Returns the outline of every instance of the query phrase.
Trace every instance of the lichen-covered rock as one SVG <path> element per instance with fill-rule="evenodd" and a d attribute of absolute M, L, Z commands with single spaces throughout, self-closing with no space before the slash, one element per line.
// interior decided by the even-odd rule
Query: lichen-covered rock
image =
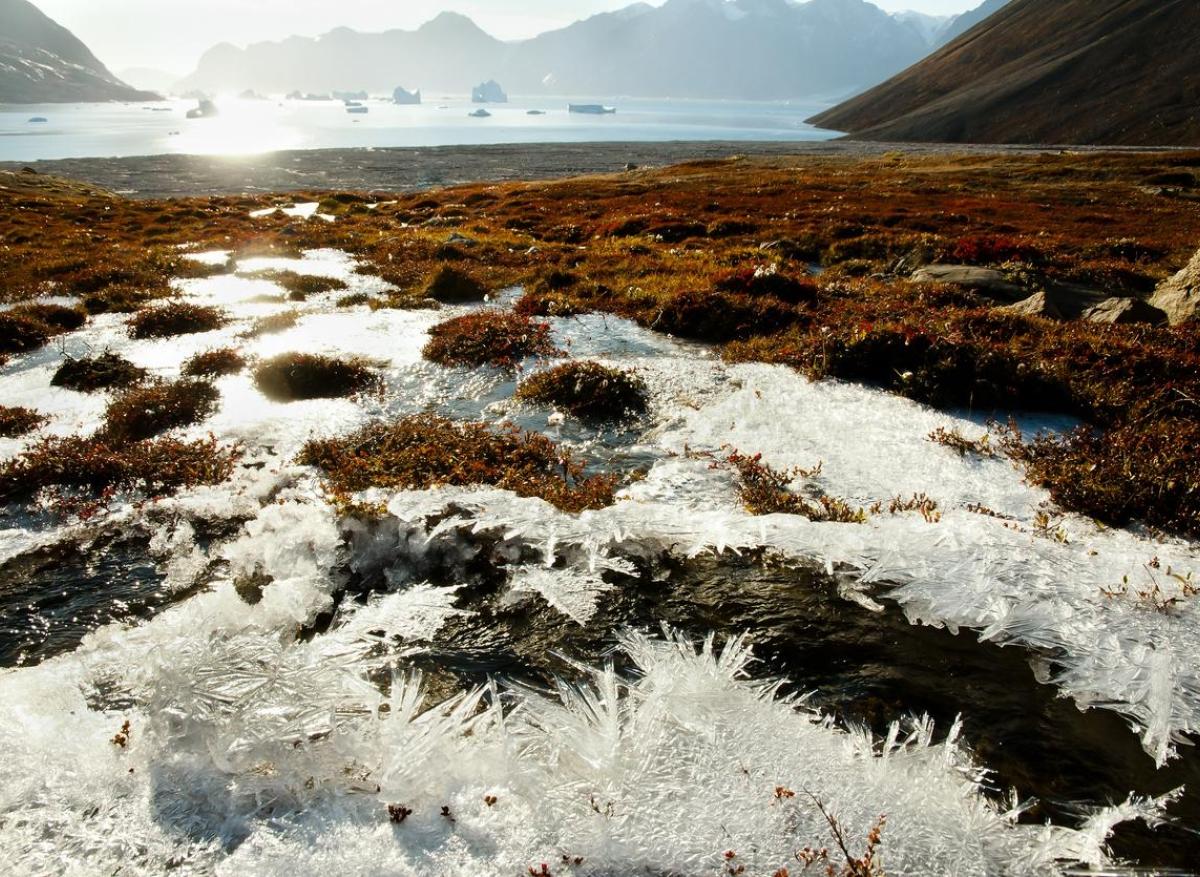
<path fill-rule="evenodd" d="M 962 265 L 936 264 L 920 268 L 911 275 L 912 282 L 922 282 L 954 284 L 969 289 L 986 297 L 1003 302 L 1016 303 L 1028 295 L 1028 290 L 1020 285 L 1009 280 L 1001 270 Z"/>
<path fill-rule="evenodd" d="M 1173 277 L 1161 284 L 1149 302 L 1150 305 L 1164 312 L 1172 326 L 1200 319 L 1200 252 L 1199 250 L 1186 267 Z"/>
<path fill-rule="evenodd" d="M 1161 310 L 1142 300 L 1134 298 L 1114 297 L 1106 300 L 1085 310 L 1081 316 L 1083 320 L 1096 323 L 1119 324 L 1145 323 L 1159 325 L 1167 321 L 1166 314 Z"/>

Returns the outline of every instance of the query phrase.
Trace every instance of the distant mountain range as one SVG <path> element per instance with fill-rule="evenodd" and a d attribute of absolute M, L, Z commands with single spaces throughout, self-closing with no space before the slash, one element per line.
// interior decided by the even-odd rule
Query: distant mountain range
<path fill-rule="evenodd" d="M 0 0 L 0 103 L 81 102 L 121 100 L 139 101 L 156 99 L 157 95 L 132 88 L 113 75 L 73 33 L 46 16 L 27 0 Z"/>
<path fill-rule="evenodd" d="M 811 120 L 815 124 L 872 140 L 1135 145 L 1200 145 L 1200 0 L 1014 0 L 926 59 L 887 82 Z"/>
<path fill-rule="evenodd" d="M 490 36 L 463 15 L 446 12 L 416 30 L 363 33 L 341 28 L 315 39 L 298 37 L 240 48 L 222 43 L 204 54 L 196 71 L 174 86 L 176 91 L 287 93 L 363 89 L 389 95 L 394 87 L 463 94 L 480 81 L 495 79 L 513 94 L 775 99 L 851 93 L 880 81 L 921 59 L 944 40 L 961 18 L 941 18 L 911 13 L 890 15 L 865 0 L 669 0 L 658 8 L 641 2 L 612 13 L 601 14 L 527 40 L 506 43 Z"/>

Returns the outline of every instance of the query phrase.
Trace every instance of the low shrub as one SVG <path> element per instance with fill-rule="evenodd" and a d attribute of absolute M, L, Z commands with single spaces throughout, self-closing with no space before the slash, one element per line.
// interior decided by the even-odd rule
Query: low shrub
<path fill-rule="evenodd" d="M 632 373 L 607 367 L 593 362 L 571 362 L 532 375 L 519 385 L 516 395 L 522 400 L 556 407 L 584 420 L 601 421 L 614 421 L 641 415 L 647 408 L 647 392 L 644 382 Z"/>
<path fill-rule="evenodd" d="M 272 401 L 284 402 L 349 396 L 377 385 L 380 380 L 363 361 L 300 353 L 285 353 L 260 363 L 254 370 L 254 380 L 259 390 Z"/>
<path fill-rule="evenodd" d="M 264 270 L 247 275 L 253 278 L 268 280 L 280 286 L 289 293 L 289 298 L 294 301 L 303 301 L 309 296 L 348 289 L 348 284 L 342 279 L 322 276 L 303 274 L 288 270 Z"/>
<path fill-rule="evenodd" d="M 652 325 L 656 330 L 683 338 L 712 343 L 721 343 L 780 330 L 794 323 L 798 318 L 795 308 L 770 297 L 757 297 L 711 290 L 707 291 L 686 290 L 673 294 L 662 307 Z"/>
<path fill-rule="evenodd" d="M 245 359 L 240 352 L 233 348 L 220 348 L 199 353 L 187 360 L 182 366 L 182 374 L 187 377 L 217 377 L 235 374 L 243 370 L 247 363 Z"/>
<path fill-rule="evenodd" d="M 131 387 L 144 381 L 149 373 L 114 352 L 107 351 L 97 357 L 76 359 L 68 356 L 52 377 L 51 385 L 82 392 L 94 392 L 107 389 Z"/>
<path fill-rule="evenodd" d="M 136 442 L 151 438 L 173 428 L 191 425 L 202 421 L 216 411 L 220 395 L 216 388 L 208 382 L 194 380 L 182 380 L 172 383 L 155 383 L 131 389 L 121 394 L 109 406 L 105 414 L 104 436 L 115 442 Z"/>
<path fill-rule="evenodd" d="M 974 235 L 960 238 L 951 245 L 943 254 L 945 260 L 957 263 L 976 265 L 992 265 L 1010 262 L 1024 262 L 1035 263 L 1041 260 L 1042 254 L 1039 249 L 1017 238 L 1004 236 Z"/>
<path fill-rule="evenodd" d="M 372 301 L 372 297 L 368 294 L 363 292 L 349 294 L 338 298 L 335 305 L 340 308 L 344 308 L 367 305 Z"/>
<path fill-rule="evenodd" d="M 9 313 L 28 317 L 41 322 L 48 326 L 57 333 L 73 331 L 80 328 L 87 322 L 88 314 L 83 309 L 51 304 L 27 304 L 14 307 Z"/>
<path fill-rule="evenodd" d="M 114 285 L 95 292 L 88 293 L 83 297 L 82 304 L 87 313 L 94 315 L 108 313 L 136 313 L 155 297 L 152 294 L 136 287 L 124 285 Z"/>
<path fill-rule="evenodd" d="M 445 265 L 438 269 L 426 284 L 424 291 L 425 297 L 444 303 L 459 303 L 480 302 L 486 299 L 488 291 L 483 284 L 465 272 L 452 266 Z"/>
<path fill-rule="evenodd" d="M 42 425 L 47 421 L 46 417 L 31 409 L 20 407 L 14 407 L 0 406 L 0 438 L 8 439 L 21 437 Z"/>
<path fill-rule="evenodd" d="M 528 356 L 550 356 L 556 353 L 550 335 L 549 325 L 512 312 L 493 310 L 482 310 L 440 323 L 430 330 L 430 339 L 422 351 L 426 359 L 447 366 L 478 366 L 488 364 L 500 367 L 512 367 Z"/>
<path fill-rule="evenodd" d="M 778 271 L 775 266 L 764 268 L 745 268 L 729 272 L 718 277 L 715 283 L 716 288 L 722 291 L 753 296 L 767 295 L 772 296 L 790 304 L 797 304 L 813 300 L 817 293 L 817 285 L 809 279 L 799 280 Z"/>
<path fill-rule="evenodd" d="M 736 472 L 739 498 L 747 511 L 754 515 L 787 514 L 798 515 L 813 521 L 862 524 L 868 516 L 865 510 L 853 507 L 842 500 L 818 493 L 811 499 L 793 491 L 790 485 L 795 478 L 813 475 L 820 469 L 807 471 L 802 470 L 780 471 L 761 461 L 761 454 L 750 457 L 734 451 L 727 459 Z"/>
<path fill-rule="evenodd" d="M 1134 520 L 1195 538 L 1200 536 L 1200 456 L 1193 452 L 1200 440 L 1200 425 L 1196 421 L 1169 417 L 1157 421 L 1120 425 L 1104 430 L 1082 427 L 1066 435 L 1041 434 L 1026 443 L 1019 431 L 1011 425 L 1001 439 L 1005 452 L 1024 465 L 1030 481 L 1047 489 L 1057 504 L 1113 526 L 1125 526 Z"/>
<path fill-rule="evenodd" d="M 72 436 L 45 438 L 16 458 L 0 464 L 0 502 L 27 501 L 46 488 L 67 488 L 86 491 L 96 497 L 110 490 L 140 490 L 151 495 L 172 493 L 182 488 L 223 482 L 232 472 L 236 455 L 233 451 L 219 447 L 214 439 L 184 442 L 168 438 L 130 443 L 101 436 L 87 438 Z"/>
<path fill-rule="evenodd" d="M 55 333 L 51 327 L 39 319 L 10 311 L 0 311 L 0 354 L 22 353 L 37 349 L 46 343 Z"/>
<path fill-rule="evenodd" d="M 353 493 L 372 487 L 414 490 L 443 486 L 493 485 L 526 497 L 538 497 L 570 513 L 611 505 L 618 480 L 613 475 L 586 476 L 583 465 L 543 435 L 511 429 L 494 430 L 484 423 L 461 423 L 428 414 L 408 417 L 393 423 L 371 426 L 344 438 L 309 441 L 300 454 L 299 463 L 321 467 L 334 494 L 346 502 Z"/>
<path fill-rule="evenodd" d="M 226 314 L 217 308 L 181 302 L 171 302 L 156 307 L 139 311 L 129 320 L 128 329 L 130 336 L 136 339 L 162 338 L 207 332 L 222 328 L 228 321 Z"/>
<path fill-rule="evenodd" d="M 250 339 L 286 331 L 294 327 L 301 316 L 299 312 L 294 310 L 288 310 L 256 319 L 251 327 L 239 336 L 244 339 Z"/>

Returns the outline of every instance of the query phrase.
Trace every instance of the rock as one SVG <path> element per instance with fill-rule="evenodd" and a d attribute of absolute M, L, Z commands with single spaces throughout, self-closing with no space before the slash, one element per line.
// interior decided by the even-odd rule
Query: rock
<path fill-rule="evenodd" d="M 1051 297 L 1045 291 L 1041 291 L 1015 304 L 997 308 L 998 311 L 1014 315 L 1060 320 L 1064 319 L 1063 315 L 1054 304 Z"/>
<path fill-rule="evenodd" d="M 508 97 L 499 84 L 494 80 L 490 80 L 477 86 L 472 91 L 472 102 L 477 103 L 508 103 Z"/>
<path fill-rule="evenodd" d="M 1171 326 L 1200 320 L 1200 251 L 1198 251 L 1187 266 L 1173 277 L 1161 284 L 1149 301 L 1150 305 L 1164 312 Z"/>
<path fill-rule="evenodd" d="M 919 269 L 911 275 L 912 282 L 921 282 L 955 284 L 971 290 L 991 299 L 1010 303 L 1020 302 L 1028 296 L 1029 291 L 1020 285 L 1009 280 L 1003 272 L 993 269 L 961 265 L 934 264 Z"/>
<path fill-rule="evenodd" d="M 1090 322 L 1110 324 L 1121 324 L 1144 323 L 1160 325 L 1166 322 L 1167 316 L 1163 311 L 1139 299 L 1114 297 L 1105 300 L 1087 309 L 1081 314 L 1081 318 Z"/>
<path fill-rule="evenodd" d="M 421 91 L 419 89 L 414 92 L 410 92 L 402 87 L 397 87 L 393 93 L 393 103 L 400 105 L 418 105 L 422 103 Z"/>
<path fill-rule="evenodd" d="M 455 245 L 469 247 L 475 246 L 477 242 L 475 239 L 455 231 L 450 234 L 443 243 L 446 245 Z"/>
<path fill-rule="evenodd" d="M 628 172 L 634 171 L 638 169 L 638 164 L 630 162 L 625 165 L 624 170 Z"/>

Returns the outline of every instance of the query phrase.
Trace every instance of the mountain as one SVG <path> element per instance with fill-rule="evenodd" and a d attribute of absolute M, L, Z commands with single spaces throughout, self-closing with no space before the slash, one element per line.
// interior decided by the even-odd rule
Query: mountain
<path fill-rule="evenodd" d="M 988 0 L 972 10 L 949 18 L 942 29 L 935 36 L 935 45 L 942 46 L 953 41 L 1003 8 L 1011 0 Z"/>
<path fill-rule="evenodd" d="M 0 103 L 80 102 L 122 100 L 137 101 L 157 99 L 156 95 L 134 89 L 116 77 L 69 31 L 46 16 L 27 0 L 0 0 Z"/>
<path fill-rule="evenodd" d="M 479 82 L 496 78 L 509 93 L 620 96 L 774 99 L 855 92 L 899 71 L 926 54 L 932 45 L 926 24 L 895 18 L 865 0 L 669 0 L 658 8 L 639 3 L 616 12 L 600 14 L 528 40 L 507 43 L 492 38 L 460 14 L 444 13 L 417 30 L 370 34 L 341 29 L 315 39 L 295 38 L 245 47 L 217 46 L 203 56 L 196 71 L 176 86 L 177 90 L 286 92 L 361 88 L 390 94 L 395 85 L 462 94 Z"/>
<path fill-rule="evenodd" d="M 996 13 L 926 59 L 883 84 L 810 120 L 813 124 L 872 140 L 1139 145 L 1200 145 L 1200 58 L 1195 41 L 1200 31 L 1200 3 L 1195 0 L 1014 0 Z"/>

